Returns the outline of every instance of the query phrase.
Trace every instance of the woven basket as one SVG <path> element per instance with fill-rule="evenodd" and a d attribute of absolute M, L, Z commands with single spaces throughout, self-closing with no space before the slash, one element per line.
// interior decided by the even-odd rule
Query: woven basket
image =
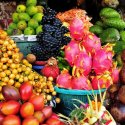
<path fill-rule="evenodd" d="M 94 91 L 90 90 L 92 91 L 82 90 L 72 90 L 64 89 L 56 87 L 55 86 L 55 91 L 58 93 L 59 97 L 61 100 L 61 102 L 58 106 L 59 110 L 58 108 L 59 112 L 63 113 L 63 114 L 68 116 L 73 109 L 75 108 L 74 104 L 78 106 L 80 106 L 80 102 L 79 104 L 78 102 L 73 100 L 73 99 L 77 99 L 85 103 L 88 103 L 88 100 L 87 95 L 89 95 L 90 99 L 92 99 L 92 95 L 95 94 L 99 95 L 99 93 L 101 90 L 102 93 L 105 92 L 106 89 L 102 89 L 99 91 L 100 90 L 92 90 Z"/>

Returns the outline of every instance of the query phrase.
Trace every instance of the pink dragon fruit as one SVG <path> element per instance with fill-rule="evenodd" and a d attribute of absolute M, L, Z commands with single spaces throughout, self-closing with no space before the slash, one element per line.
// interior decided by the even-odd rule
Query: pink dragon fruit
<path fill-rule="evenodd" d="M 81 70 L 82 72 L 83 70 L 83 74 L 86 76 L 91 72 L 92 64 L 92 59 L 91 55 L 85 52 L 80 52 L 78 55 L 78 57 L 77 55 L 74 61 L 74 66 L 75 66 Z"/>
<path fill-rule="evenodd" d="M 80 51 L 80 44 L 76 42 L 73 40 L 71 41 L 70 42 L 66 47 L 65 45 L 65 58 L 68 62 L 70 65 L 71 66 L 73 66 L 73 63 L 75 58 L 78 54 Z"/>
<path fill-rule="evenodd" d="M 78 90 L 91 90 L 92 88 L 90 83 L 91 82 L 87 79 L 88 78 L 83 75 L 82 75 L 78 77 L 73 77 L 72 80 L 72 88 Z"/>
<path fill-rule="evenodd" d="M 97 75 L 102 74 L 106 71 L 107 71 L 111 68 L 112 64 L 112 57 L 114 56 L 111 56 L 111 53 L 102 48 L 103 49 L 101 49 L 97 51 L 96 52 L 94 56 L 93 55 L 93 60 L 92 69 L 94 69 L 94 70 Z"/>
<path fill-rule="evenodd" d="M 70 28 L 69 28 L 72 39 L 73 38 L 76 40 L 82 40 L 83 38 L 83 33 L 84 29 L 82 28 L 84 28 L 83 21 L 79 18 L 74 18 L 70 25 Z"/>
<path fill-rule="evenodd" d="M 91 81 L 93 89 L 96 90 L 104 88 L 108 88 L 112 83 L 113 85 L 113 82 L 111 77 L 110 72 L 107 71 L 105 74 L 98 75 L 94 76 L 93 77 Z"/>
<path fill-rule="evenodd" d="M 75 69 L 77 70 L 74 72 L 72 72 L 73 77 L 72 78 L 72 82 L 71 80 L 72 84 L 72 89 L 81 90 L 91 90 L 92 88 L 92 87 L 88 78 L 82 74 L 81 73 L 79 69 Z M 74 71 L 74 66 L 73 69 Z"/>
<path fill-rule="evenodd" d="M 71 81 L 72 77 L 69 73 L 68 70 L 65 69 L 61 72 L 60 76 L 59 74 L 56 80 L 56 83 L 58 87 L 62 88 L 71 89 L 72 88 Z"/>
<path fill-rule="evenodd" d="M 101 49 L 101 42 L 99 38 L 95 35 L 91 33 L 90 33 L 87 35 L 86 36 L 82 43 L 86 50 L 86 51 L 91 53 L 91 55 L 95 55 L 94 54 L 96 51 Z"/>

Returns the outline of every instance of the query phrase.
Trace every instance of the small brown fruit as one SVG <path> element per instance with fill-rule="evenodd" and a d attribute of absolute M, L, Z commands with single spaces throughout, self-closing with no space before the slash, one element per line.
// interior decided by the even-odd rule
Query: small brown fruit
<path fill-rule="evenodd" d="M 26 60 L 27 59 L 29 63 L 34 63 L 36 60 L 36 56 L 33 54 L 29 54 L 26 56 Z"/>

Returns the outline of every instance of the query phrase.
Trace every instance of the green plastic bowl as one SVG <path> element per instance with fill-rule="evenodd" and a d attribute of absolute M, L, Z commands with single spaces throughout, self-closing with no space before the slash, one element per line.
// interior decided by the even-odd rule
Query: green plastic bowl
<path fill-rule="evenodd" d="M 59 112 L 65 114 L 63 115 L 69 116 L 70 112 L 75 108 L 74 104 L 78 106 L 79 107 L 80 105 L 81 104 L 76 101 L 72 99 L 77 99 L 85 103 L 88 103 L 88 99 L 87 96 L 88 94 L 91 100 L 92 98 L 93 93 L 99 95 L 99 90 L 92 90 L 94 91 L 90 90 L 91 91 L 83 90 L 70 90 L 61 88 L 55 87 L 55 91 L 57 92 L 59 97 L 61 100 L 60 104 L 57 106 Z M 100 89 L 101 93 L 105 92 L 106 89 L 101 89 L 101 91 Z"/>

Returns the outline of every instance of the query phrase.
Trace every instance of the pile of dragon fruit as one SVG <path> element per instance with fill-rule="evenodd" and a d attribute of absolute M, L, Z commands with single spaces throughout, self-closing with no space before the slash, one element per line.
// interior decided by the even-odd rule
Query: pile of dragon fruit
<path fill-rule="evenodd" d="M 99 38 L 94 34 L 88 31 L 86 27 L 85 21 L 79 18 L 75 18 L 70 24 L 69 28 L 70 32 L 70 35 L 72 39 L 69 44 L 67 44 L 64 48 L 65 60 L 68 62 L 72 69 L 72 73 L 70 72 L 66 69 L 62 70 L 62 72 L 58 76 L 56 80 L 56 83 L 58 87 L 68 89 L 87 90 L 96 90 L 100 89 L 107 88 L 112 84 L 114 84 L 118 83 L 119 78 L 118 77 L 119 71 L 117 68 L 117 63 L 113 61 L 114 52 L 113 51 L 113 45 L 109 43 L 101 47 L 101 43 L 100 38 Z"/>

